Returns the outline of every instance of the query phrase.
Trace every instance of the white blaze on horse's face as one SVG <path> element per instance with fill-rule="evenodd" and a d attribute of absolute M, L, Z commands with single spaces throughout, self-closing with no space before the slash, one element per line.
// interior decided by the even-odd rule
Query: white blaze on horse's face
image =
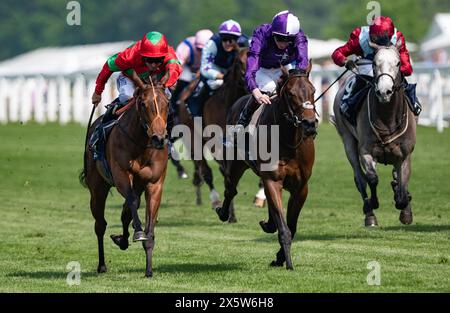
<path fill-rule="evenodd" d="M 374 73 L 376 88 L 375 87 L 377 98 L 378 96 L 379 101 L 385 103 L 390 102 L 392 96 L 394 92 L 395 81 L 394 81 L 398 74 L 400 67 L 400 57 L 398 51 L 394 45 L 390 47 L 384 47 L 379 49 L 375 55 L 374 60 Z"/>

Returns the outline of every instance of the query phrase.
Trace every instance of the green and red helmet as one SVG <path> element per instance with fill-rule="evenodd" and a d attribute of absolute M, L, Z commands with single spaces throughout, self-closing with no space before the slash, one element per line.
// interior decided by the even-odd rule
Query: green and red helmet
<path fill-rule="evenodd" d="M 165 36 L 159 32 L 153 31 L 146 34 L 141 41 L 140 54 L 144 57 L 157 58 L 165 56 L 168 52 L 168 44 Z"/>

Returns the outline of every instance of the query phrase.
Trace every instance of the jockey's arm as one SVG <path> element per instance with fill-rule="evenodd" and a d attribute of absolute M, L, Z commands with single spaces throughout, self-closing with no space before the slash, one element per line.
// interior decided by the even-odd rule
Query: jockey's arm
<path fill-rule="evenodd" d="M 207 79 L 214 80 L 219 79 L 221 72 L 215 69 L 214 61 L 217 54 L 217 47 L 214 41 L 213 40 L 209 40 L 203 49 L 202 52 L 200 71 L 202 76 L 203 76 Z"/>
<path fill-rule="evenodd" d="M 399 50 L 401 63 L 400 71 L 406 78 L 406 76 L 410 76 L 413 72 L 410 59 L 409 52 L 406 47 L 406 41 L 403 34 L 400 32 L 398 32 L 398 39 L 396 40 L 400 41 L 401 39 L 401 45 Z"/>
<path fill-rule="evenodd" d="M 256 73 L 260 67 L 260 53 L 262 48 L 263 40 L 264 36 L 259 26 L 253 33 L 252 38 L 251 44 L 249 50 L 247 54 L 247 66 L 245 76 L 246 83 L 247 85 L 247 89 L 253 93 L 254 90 L 258 88 L 256 81 Z M 257 99 L 255 95 L 255 99 Z"/>
<path fill-rule="evenodd" d="M 361 32 L 361 28 L 357 28 L 352 31 L 352 32 L 346 44 L 345 45 L 338 48 L 333 52 L 332 57 L 333 60 L 336 65 L 340 66 L 344 66 L 347 60 L 347 57 L 353 54 L 357 55 L 361 55 L 363 54 L 359 43 L 359 36 Z"/>
<path fill-rule="evenodd" d="M 96 105 L 101 101 L 101 95 L 103 91 L 108 80 L 112 74 L 113 72 L 122 70 L 115 64 L 116 57 L 117 59 L 118 54 L 116 54 L 108 58 L 98 76 L 97 77 L 96 81 L 96 85 L 94 93 L 92 97 L 92 102 L 95 106 Z"/>
<path fill-rule="evenodd" d="M 295 40 L 295 44 L 297 51 L 296 68 L 298 69 L 305 70 L 307 69 L 309 64 L 308 53 L 308 42 L 307 37 L 302 34 L 298 34 Z"/>
<path fill-rule="evenodd" d="M 182 72 L 182 67 L 175 53 L 171 47 L 170 50 L 166 58 L 165 59 L 165 63 L 164 67 L 165 71 L 165 74 L 161 80 L 161 83 L 166 87 L 171 87 L 175 85 L 180 76 Z"/>

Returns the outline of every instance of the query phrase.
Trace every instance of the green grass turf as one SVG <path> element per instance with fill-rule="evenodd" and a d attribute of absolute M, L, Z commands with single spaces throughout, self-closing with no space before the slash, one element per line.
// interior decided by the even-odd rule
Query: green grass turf
<path fill-rule="evenodd" d="M 376 212 L 380 225 L 379 229 L 368 230 L 363 227 L 362 203 L 353 182 L 351 169 L 346 159 L 341 141 L 333 127 L 321 124 L 316 142 L 316 161 L 310 185 L 309 195 L 298 222 L 298 232 L 291 248 L 295 271 L 268 267 L 279 247 L 276 234 L 264 234 L 257 221 L 267 218 L 267 210 L 255 208 L 251 205 L 258 180 L 248 171 L 241 181 L 236 201 L 238 224 L 221 223 L 209 206 L 206 185 L 203 189 L 204 206 L 195 206 L 194 189 L 189 180 L 179 180 L 173 167 L 169 166 L 156 233 L 156 246 L 154 254 L 154 277 L 150 280 L 144 278 L 145 256 L 140 244 L 133 243 L 127 251 L 122 251 L 112 243 L 108 235 L 121 233 L 120 215 L 123 198 L 114 190 L 108 199 L 106 214 L 108 225 L 105 237 L 105 250 L 108 273 L 97 275 L 97 244 L 93 226 L 94 222 L 89 209 L 89 192 L 78 183 L 78 172 L 82 165 L 82 154 L 85 130 L 79 125 L 60 126 L 55 124 L 39 125 L 31 123 L 0 126 L 0 292 L 420 292 L 450 292 L 450 156 L 450 130 L 440 134 L 434 129 L 419 127 L 410 187 L 413 198 L 414 223 L 408 227 L 400 224 L 390 188 L 391 168 L 379 164 L 379 185 L 380 207 Z M 68 286 L 66 264 L 71 261 L 80 262 L 82 272 L 80 286 Z M 369 286 L 366 281 L 368 273 L 367 263 L 376 260 L 381 265 L 381 286 Z M 215 182 L 219 192 L 223 192 L 222 179 L 214 163 Z M 190 162 L 184 161 L 190 175 L 193 171 Z"/>

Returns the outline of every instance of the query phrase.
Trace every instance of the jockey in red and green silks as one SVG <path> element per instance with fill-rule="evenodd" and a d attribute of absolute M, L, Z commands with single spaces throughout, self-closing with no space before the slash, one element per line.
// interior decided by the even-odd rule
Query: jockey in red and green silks
<path fill-rule="evenodd" d="M 114 71 L 122 71 L 117 80 L 117 86 L 119 93 L 119 101 L 122 103 L 133 97 L 135 87 L 133 82 L 129 77 L 133 69 L 141 78 L 145 78 L 155 75 L 160 78 L 162 83 L 167 87 L 172 87 L 177 81 L 182 71 L 181 65 L 174 51 L 173 47 L 169 46 L 165 36 L 158 32 L 154 31 L 146 34 L 142 39 L 123 51 L 108 58 L 97 78 L 95 91 L 92 97 L 92 104 L 97 105 L 101 100 L 101 95 L 107 81 Z"/>

